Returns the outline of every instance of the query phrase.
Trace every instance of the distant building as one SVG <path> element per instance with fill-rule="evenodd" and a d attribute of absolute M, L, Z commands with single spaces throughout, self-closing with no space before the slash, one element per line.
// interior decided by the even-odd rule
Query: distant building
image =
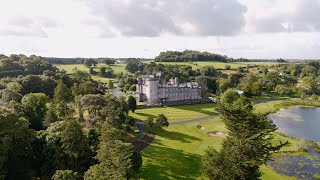
<path fill-rule="evenodd" d="M 162 73 L 156 73 L 156 74 L 138 78 L 138 81 L 136 93 L 137 97 L 137 101 L 142 102 L 146 102 L 150 104 L 161 104 L 167 102 L 189 101 L 198 100 L 202 100 L 201 93 L 201 87 L 199 87 L 197 83 L 193 82 L 184 83 L 180 83 L 177 77 L 170 79 L 168 83 L 165 80 Z"/>
<path fill-rule="evenodd" d="M 235 91 L 240 95 L 243 95 L 244 93 L 244 91 L 238 90 Z"/>
<path fill-rule="evenodd" d="M 118 64 L 125 64 L 127 62 L 124 60 L 117 59 L 115 63 Z"/>

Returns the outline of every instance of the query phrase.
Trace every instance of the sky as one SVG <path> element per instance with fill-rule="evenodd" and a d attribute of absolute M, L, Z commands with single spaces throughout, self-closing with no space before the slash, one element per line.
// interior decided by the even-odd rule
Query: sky
<path fill-rule="evenodd" d="M 264 59 L 320 59 L 320 0 L 53 0 L 0 0 L 0 54 L 31 54 L 54 57 L 132 57 L 153 58 L 163 51 L 171 50 L 182 51 L 188 49 L 216 53 L 235 58 Z"/>

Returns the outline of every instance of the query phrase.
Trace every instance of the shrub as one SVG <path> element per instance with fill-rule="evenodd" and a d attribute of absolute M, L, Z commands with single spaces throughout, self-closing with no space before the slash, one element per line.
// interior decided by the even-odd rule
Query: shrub
<path fill-rule="evenodd" d="M 162 114 L 160 114 L 157 116 L 156 123 L 158 127 L 168 127 L 169 125 L 169 123 L 167 117 Z"/>
<path fill-rule="evenodd" d="M 148 116 L 145 122 L 146 126 L 147 126 L 151 127 L 155 125 L 154 122 L 154 118 L 150 116 Z"/>

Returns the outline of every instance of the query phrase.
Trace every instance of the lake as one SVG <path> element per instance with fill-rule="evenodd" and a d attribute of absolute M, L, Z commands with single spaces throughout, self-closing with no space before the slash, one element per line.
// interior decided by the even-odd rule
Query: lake
<path fill-rule="evenodd" d="M 315 141 L 320 142 L 320 108 L 294 106 L 288 109 L 282 108 L 276 113 L 268 115 L 278 127 L 278 131 L 282 132 L 290 136 L 302 138 Z M 311 149 L 309 149 L 309 156 L 291 154 L 283 155 L 274 157 L 274 161 L 269 161 L 268 163 L 273 169 L 282 174 L 289 176 L 294 176 L 300 179 L 309 179 L 311 180 L 320 178 L 320 154 L 316 153 Z"/>
<path fill-rule="evenodd" d="M 271 114 L 269 116 L 277 126 L 279 131 L 291 136 L 315 141 L 320 142 L 320 108 L 294 106 L 288 109 L 283 108 L 278 111 L 277 113 Z"/>

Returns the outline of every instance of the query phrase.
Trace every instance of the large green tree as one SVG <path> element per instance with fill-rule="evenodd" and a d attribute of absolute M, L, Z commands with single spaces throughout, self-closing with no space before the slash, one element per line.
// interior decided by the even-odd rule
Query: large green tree
<path fill-rule="evenodd" d="M 130 110 L 134 113 L 137 107 L 137 103 L 135 98 L 133 96 L 129 96 L 128 101 L 128 105 Z"/>
<path fill-rule="evenodd" d="M 24 113 L 28 119 L 30 124 L 30 128 L 37 130 L 39 130 L 43 129 L 43 125 L 42 123 L 44 119 L 46 112 L 48 109 L 46 105 L 49 99 L 48 98 L 44 93 L 30 93 L 32 94 L 25 95 L 22 99 L 22 104 Z"/>
<path fill-rule="evenodd" d="M 54 91 L 54 102 L 58 107 L 59 115 L 62 116 L 66 116 L 68 114 L 67 111 L 67 103 L 69 102 L 73 99 L 71 90 L 64 84 L 62 80 L 59 80 L 57 86 Z"/>
<path fill-rule="evenodd" d="M 207 149 L 203 158 L 203 170 L 206 176 L 210 179 L 258 179 L 261 175 L 259 168 L 261 165 L 266 163 L 271 157 L 272 153 L 278 150 L 287 144 L 287 142 L 283 144 L 281 142 L 277 145 L 273 146 L 271 142 L 275 139 L 273 134 L 277 128 L 273 123 L 266 115 L 256 114 L 252 112 L 252 106 L 241 97 L 232 102 L 226 102 L 221 104 L 220 112 L 228 130 L 228 137 L 223 141 L 222 148 L 219 152 L 211 147 Z"/>
<path fill-rule="evenodd" d="M 133 152 L 133 148 L 131 144 L 127 144 L 122 142 L 125 136 L 123 131 L 107 126 L 102 129 L 99 146 L 96 157 L 99 163 L 93 166 L 91 166 L 89 170 L 84 174 L 84 179 L 89 180 L 101 179 L 105 180 L 112 179 L 122 180 L 129 179 L 131 175 L 130 172 L 132 172 L 132 167 L 133 163 L 131 159 Z"/>
<path fill-rule="evenodd" d="M 90 165 L 91 155 L 89 147 L 88 140 L 88 139 L 84 134 L 82 127 L 78 122 L 73 119 L 68 119 L 65 123 L 63 129 L 61 133 L 61 147 L 63 152 L 66 156 L 68 160 L 67 162 L 67 166 L 68 168 L 77 172 L 82 172 L 82 173 L 87 169 L 86 165 Z"/>
<path fill-rule="evenodd" d="M 32 151 L 32 147 L 31 145 L 35 138 L 35 132 L 29 129 L 28 125 L 28 121 L 20 117 L 15 113 L 10 110 L 0 106 L 0 168 L 0 179 L 26 179 L 31 178 L 32 171 L 31 170 L 32 160 L 31 162 L 33 156 Z"/>

